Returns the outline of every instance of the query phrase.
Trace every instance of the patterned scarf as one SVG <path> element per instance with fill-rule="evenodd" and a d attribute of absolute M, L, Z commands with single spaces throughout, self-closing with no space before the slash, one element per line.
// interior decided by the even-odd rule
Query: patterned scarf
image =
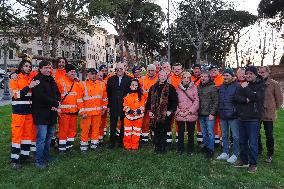
<path fill-rule="evenodd" d="M 169 84 L 167 83 L 163 85 L 159 85 L 159 83 L 155 84 L 151 93 L 151 111 L 154 115 L 154 117 L 156 118 L 152 119 L 153 125 L 155 128 L 155 123 L 158 122 L 164 122 L 166 117 L 167 108 L 168 104 L 169 90 Z M 159 91 L 161 91 L 160 94 L 159 96 Z M 163 87 L 161 90 L 160 87 Z"/>

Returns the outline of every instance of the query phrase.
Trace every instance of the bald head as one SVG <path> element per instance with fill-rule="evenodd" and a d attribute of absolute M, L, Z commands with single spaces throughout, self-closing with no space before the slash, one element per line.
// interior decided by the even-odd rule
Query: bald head
<path fill-rule="evenodd" d="M 117 76 L 121 77 L 122 76 L 124 75 L 125 69 L 125 65 L 122 63 L 118 63 L 116 66 L 116 70 Z"/>

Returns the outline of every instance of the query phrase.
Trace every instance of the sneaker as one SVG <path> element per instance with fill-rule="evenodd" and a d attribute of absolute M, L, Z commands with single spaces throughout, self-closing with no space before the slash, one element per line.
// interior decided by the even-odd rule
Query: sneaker
<path fill-rule="evenodd" d="M 229 159 L 229 155 L 227 153 L 223 153 L 221 154 L 215 159 L 220 160 L 228 160 Z"/>
<path fill-rule="evenodd" d="M 16 170 L 18 170 L 22 168 L 21 164 L 17 163 L 10 163 L 11 169 Z"/>
<path fill-rule="evenodd" d="M 266 160 L 267 163 L 272 163 L 272 156 L 268 156 Z"/>
<path fill-rule="evenodd" d="M 227 158 L 227 162 L 233 164 L 237 161 L 237 156 L 233 154 L 228 160 Z"/>
<path fill-rule="evenodd" d="M 247 163 L 241 162 L 243 161 L 237 161 L 239 162 L 235 163 L 234 167 L 239 168 L 245 167 L 245 168 L 249 167 L 249 164 Z"/>
<path fill-rule="evenodd" d="M 248 169 L 248 173 L 252 173 L 252 174 L 256 173 L 257 170 L 257 166 L 255 165 L 250 165 Z"/>

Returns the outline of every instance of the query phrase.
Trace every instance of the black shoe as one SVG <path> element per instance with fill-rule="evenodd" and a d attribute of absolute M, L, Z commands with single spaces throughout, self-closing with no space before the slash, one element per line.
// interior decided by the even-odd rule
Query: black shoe
<path fill-rule="evenodd" d="M 200 149 L 202 153 L 203 153 L 207 154 L 208 152 L 208 148 L 204 146 L 205 147 L 203 147 Z"/>
<path fill-rule="evenodd" d="M 114 144 L 110 144 L 108 147 L 108 149 L 114 149 L 115 147 L 115 145 Z"/>
<path fill-rule="evenodd" d="M 214 151 L 208 149 L 208 151 L 206 155 L 206 158 L 209 159 L 213 159 L 214 157 Z"/>
<path fill-rule="evenodd" d="M 188 152 L 188 156 L 191 157 L 193 156 L 193 152 Z"/>
<path fill-rule="evenodd" d="M 183 150 L 177 150 L 177 154 L 180 155 L 184 154 L 183 153 Z"/>
<path fill-rule="evenodd" d="M 19 163 L 10 163 L 11 169 L 16 170 L 18 170 L 22 168 L 21 164 Z"/>

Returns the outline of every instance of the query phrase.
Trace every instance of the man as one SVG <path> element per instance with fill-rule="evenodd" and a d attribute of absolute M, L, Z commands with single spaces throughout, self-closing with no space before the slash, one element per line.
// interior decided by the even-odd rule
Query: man
<path fill-rule="evenodd" d="M 108 69 L 106 65 L 101 65 L 99 68 L 99 73 L 100 71 L 103 75 L 103 79 L 105 79 L 108 75 Z"/>
<path fill-rule="evenodd" d="M 158 76 L 159 73 L 161 69 L 161 65 L 159 61 L 154 61 L 153 65 L 154 64 L 156 68 L 156 75 Z"/>
<path fill-rule="evenodd" d="M 101 117 L 107 109 L 106 102 L 103 100 L 107 97 L 105 83 L 96 79 L 97 71 L 93 68 L 89 68 L 87 75 L 87 80 L 82 83 L 82 98 L 78 100 L 79 104 L 78 104 L 80 111 L 81 118 L 80 125 L 82 131 L 81 134 L 81 141 L 80 146 L 82 154 L 83 153 L 87 152 L 89 144 L 88 142 L 91 138 L 90 148 L 94 150 L 98 148 L 100 137 Z"/>
<path fill-rule="evenodd" d="M 178 102 L 177 94 L 173 86 L 167 82 L 167 73 L 164 71 L 160 71 L 159 75 L 159 79 L 157 83 L 153 85 L 150 89 L 146 105 L 146 110 L 148 110 L 152 123 L 151 122 L 154 134 L 155 153 L 166 153 L 166 144 L 167 132 L 170 128 L 170 124 L 173 116 L 177 108 Z"/>
<path fill-rule="evenodd" d="M 211 79 L 214 83 L 217 88 L 218 90 L 222 84 L 224 80 L 222 74 L 221 74 L 217 65 L 211 65 L 209 69 Z M 220 117 L 218 114 L 215 119 L 214 129 L 215 139 L 215 144 L 218 145 L 220 144 L 220 137 L 222 136 L 220 124 Z"/>
<path fill-rule="evenodd" d="M 245 68 L 238 68 L 237 72 L 236 73 L 237 80 L 240 84 L 244 82 L 245 82 Z"/>
<path fill-rule="evenodd" d="M 220 121 L 222 130 L 223 152 L 223 153 L 218 156 L 217 159 L 220 160 L 225 160 L 230 163 L 234 164 L 237 160 L 238 155 L 239 151 L 239 122 L 237 118 L 236 105 L 234 98 L 235 100 L 235 94 L 238 89 L 240 85 L 235 79 L 234 71 L 230 68 L 226 68 L 228 69 L 225 69 L 223 74 L 224 82 L 221 86 L 219 90 L 219 107 L 218 111 L 220 115 Z M 232 132 L 233 140 L 233 152 L 232 156 L 229 156 L 229 130 L 233 131 Z"/>
<path fill-rule="evenodd" d="M 172 73 L 168 79 L 168 82 L 174 86 L 175 88 L 176 89 L 177 89 L 181 81 L 181 75 L 183 71 L 182 65 L 179 63 L 175 63 L 177 64 L 174 64 L 172 68 L 173 68 L 173 75 Z"/>
<path fill-rule="evenodd" d="M 199 86 L 201 79 L 201 75 L 200 77 L 201 73 L 201 65 L 199 64 L 194 64 L 192 67 L 192 73 L 193 73 L 191 77 L 191 81 L 197 86 Z"/>
<path fill-rule="evenodd" d="M 39 80 L 33 81 L 30 75 L 32 68 L 32 64 L 28 61 L 24 60 L 20 62 L 18 69 L 18 74 L 16 78 L 10 80 L 10 87 L 13 93 L 12 100 L 12 121 L 11 125 L 12 129 L 12 136 L 11 159 L 11 168 L 16 170 L 21 168 L 20 160 L 27 160 L 29 157 L 31 149 L 35 150 L 35 146 L 31 143 L 36 141 L 36 129 L 33 123 L 32 115 L 31 102 L 31 88 L 39 84 Z"/>
<path fill-rule="evenodd" d="M 162 70 L 166 72 L 167 74 L 167 78 L 168 78 L 172 75 L 171 70 L 171 66 L 169 62 L 164 62 L 162 65 Z"/>
<path fill-rule="evenodd" d="M 123 122 L 124 118 L 123 105 L 123 99 L 124 97 L 127 93 L 129 89 L 131 80 L 131 77 L 125 74 L 125 68 L 124 64 L 118 63 L 116 67 L 116 73 L 114 76 L 110 77 L 107 83 L 107 91 L 108 105 L 110 117 L 110 144 L 109 148 L 114 148 L 116 140 L 115 140 L 117 124 L 119 117 L 120 119 L 121 127 L 119 133 L 119 143 L 122 148 L 122 143 L 124 131 L 124 127 Z"/>
<path fill-rule="evenodd" d="M 60 99 L 60 95 L 55 81 L 51 75 L 51 71 L 52 67 L 50 62 L 46 61 L 41 61 L 39 64 L 39 74 L 33 79 L 41 82 L 32 89 L 32 114 L 35 125 L 36 123 L 37 131 L 36 154 L 36 167 L 42 169 L 46 167 L 45 161 L 50 161 L 52 159 L 49 154 L 51 138 L 53 136 L 56 122 L 58 113 L 57 113 L 59 105 Z"/>
<path fill-rule="evenodd" d="M 66 75 L 57 80 L 56 81 L 59 91 L 61 94 L 61 103 L 59 107 L 60 111 L 58 122 L 59 130 L 58 134 L 59 140 L 59 147 L 58 149 L 60 154 L 64 154 L 67 150 L 72 152 L 72 149 L 75 137 L 77 133 L 77 125 L 78 113 L 77 100 L 79 97 L 80 88 L 79 84 L 76 80 L 76 75 L 77 75 L 75 66 L 71 64 L 67 64 L 65 67 Z"/>
<path fill-rule="evenodd" d="M 198 85 L 199 103 L 199 119 L 203 140 L 203 146 L 204 144 L 203 150 L 206 154 L 207 159 L 212 159 L 214 155 L 214 125 L 217 112 L 218 108 L 218 92 L 216 87 L 210 78 L 210 74 L 206 71 L 203 71 L 201 75 L 201 82 L 199 86 Z"/>
<path fill-rule="evenodd" d="M 156 75 L 156 66 L 153 64 L 151 64 L 147 66 L 147 74 L 141 78 L 141 86 L 144 98 L 145 99 L 147 99 L 150 88 L 151 87 L 157 82 L 158 78 Z M 148 113 L 146 111 L 146 113 L 143 119 L 142 129 L 141 140 L 143 142 L 148 142 L 149 140 L 149 131 L 150 118 Z"/>
<path fill-rule="evenodd" d="M 273 128 L 273 124 L 276 119 L 277 115 L 277 114 L 276 110 L 280 108 L 283 102 L 283 96 L 281 88 L 278 82 L 274 80 L 270 77 L 270 70 L 268 66 L 264 67 L 259 67 L 258 71 L 259 75 L 263 78 L 266 87 L 265 90 L 264 107 L 264 111 L 261 120 L 262 124 L 263 122 L 265 133 L 266 138 L 267 156 L 267 162 L 270 163 L 272 162 L 272 157 L 274 153 L 274 145 Z M 257 153 L 261 154 L 262 150 L 261 136 L 259 132 L 258 141 L 258 145 L 259 152 Z"/>
<path fill-rule="evenodd" d="M 243 82 L 238 90 L 237 89 L 236 96 L 238 117 L 240 121 L 239 129 L 240 151 L 240 162 L 236 163 L 235 167 L 249 167 L 248 172 L 251 173 L 255 173 L 257 169 L 258 147 L 258 142 L 259 126 L 261 118 L 263 111 L 263 103 L 264 99 L 265 87 L 264 82 L 258 78 L 257 68 L 253 66 L 250 66 L 245 69 L 246 79 L 247 82 Z"/>
<path fill-rule="evenodd" d="M 141 75 L 141 67 L 139 66 L 134 66 L 132 70 L 133 77 L 139 79 L 140 81 Z"/>

